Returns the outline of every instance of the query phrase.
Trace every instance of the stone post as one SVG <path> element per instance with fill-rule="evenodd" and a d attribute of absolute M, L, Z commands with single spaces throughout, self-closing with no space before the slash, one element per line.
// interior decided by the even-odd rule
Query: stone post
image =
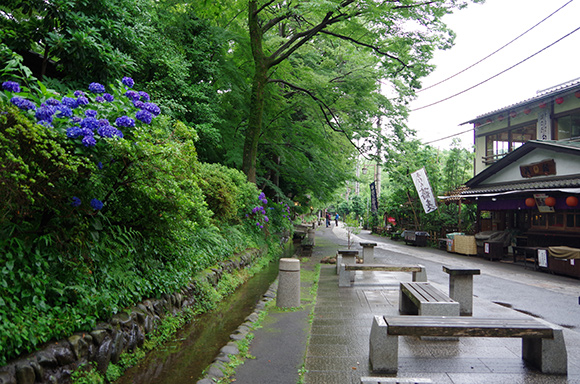
<path fill-rule="evenodd" d="M 279 271 L 277 297 L 276 305 L 281 308 L 298 307 L 300 306 L 300 262 L 298 259 L 288 258 L 281 258 L 279 262 Z"/>
<path fill-rule="evenodd" d="M 362 242 L 359 244 L 363 247 L 362 254 L 363 263 L 367 264 L 369 263 L 373 263 L 375 262 L 374 255 L 374 247 L 377 246 L 377 243 L 366 242 Z"/>

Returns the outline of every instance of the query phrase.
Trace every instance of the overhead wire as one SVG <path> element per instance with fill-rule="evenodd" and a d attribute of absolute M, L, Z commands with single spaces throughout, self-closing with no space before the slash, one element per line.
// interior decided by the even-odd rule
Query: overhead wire
<path fill-rule="evenodd" d="M 436 83 L 424 88 L 420 89 L 415 93 L 419 93 L 432 88 L 445 82 L 463 73 L 484 61 L 499 52 L 513 43 L 528 33 L 547 20 L 555 14 L 574 1 L 575 0 L 570 0 L 559 8 L 527 30 L 501 47 L 481 59 L 473 64 L 458 72 L 453 75 L 446 78 Z"/>
<path fill-rule="evenodd" d="M 495 78 L 516 67 L 539 54 L 549 48 L 576 32 L 580 30 L 580 26 L 572 31 L 545 47 L 533 54 L 515 64 L 492 76 L 464 90 L 447 97 L 438 101 L 416 108 L 410 110 L 411 112 L 423 109 L 443 102 L 458 96 L 487 82 Z"/>

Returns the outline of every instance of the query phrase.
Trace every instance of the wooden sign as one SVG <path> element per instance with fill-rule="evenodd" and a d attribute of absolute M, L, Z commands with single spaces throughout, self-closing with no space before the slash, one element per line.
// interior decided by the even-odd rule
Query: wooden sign
<path fill-rule="evenodd" d="M 554 159 L 545 160 L 540 162 L 534 163 L 527 165 L 521 165 L 520 170 L 521 176 L 525 178 L 529 178 L 539 176 L 556 175 L 556 165 Z"/>

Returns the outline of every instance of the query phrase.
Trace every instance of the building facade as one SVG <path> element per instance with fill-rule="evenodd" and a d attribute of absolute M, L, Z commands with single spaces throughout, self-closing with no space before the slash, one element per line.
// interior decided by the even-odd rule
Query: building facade
<path fill-rule="evenodd" d="M 580 240 L 580 82 L 576 81 L 541 92 L 536 97 L 480 116 L 468 122 L 474 126 L 476 160 L 474 177 L 466 183 L 465 188 L 452 197 L 466 203 L 477 204 L 477 233 L 509 232 L 509 252 L 516 256 L 520 250 L 524 258 L 529 251 L 536 267 L 547 267 L 564 262 L 558 272 L 580 277 Z M 555 258 L 563 248 L 566 252 L 566 258 Z"/>

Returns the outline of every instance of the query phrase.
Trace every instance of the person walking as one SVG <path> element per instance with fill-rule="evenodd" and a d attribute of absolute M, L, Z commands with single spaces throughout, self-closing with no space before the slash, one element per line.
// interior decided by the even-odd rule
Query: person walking
<path fill-rule="evenodd" d="M 338 221 L 339 217 L 340 217 L 338 213 L 336 213 L 335 220 L 335 224 L 337 228 L 338 226 Z"/>
<path fill-rule="evenodd" d="M 326 227 L 328 228 L 330 225 L 331 218 L 329 213 L 326 213 Z"/>

